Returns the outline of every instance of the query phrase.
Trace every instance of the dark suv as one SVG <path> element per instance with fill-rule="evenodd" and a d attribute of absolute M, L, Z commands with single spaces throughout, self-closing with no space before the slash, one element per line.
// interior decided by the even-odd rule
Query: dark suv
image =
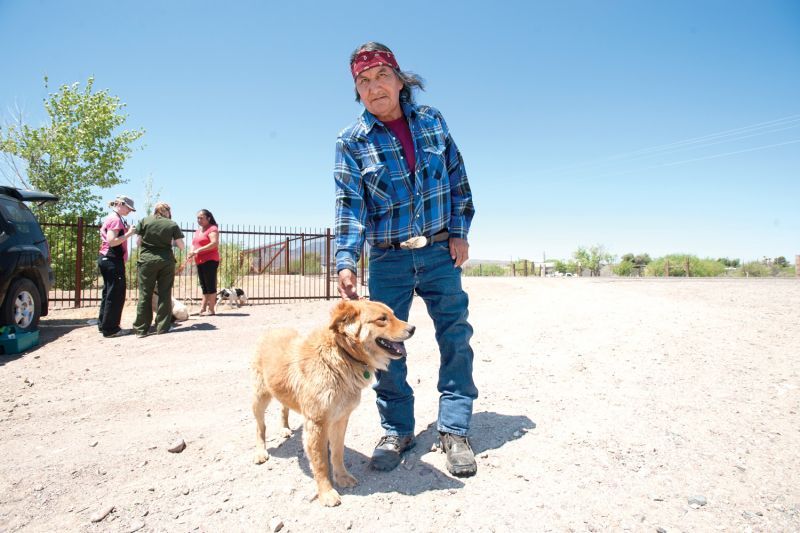
<path fill-rule="evenodd" d="M 30 331 L 35 330 L 41 316 L 48 315 L 48 293 L 54 281 L 54 275 L 50 265 L 50 253 L 46 239 L 36 218 L 24 202 L 43 202 L 57 201 L 58 197 L 46 192 L 23 190 L 0 185 L 0 325 L 15 325 L 18 330 Z"/>

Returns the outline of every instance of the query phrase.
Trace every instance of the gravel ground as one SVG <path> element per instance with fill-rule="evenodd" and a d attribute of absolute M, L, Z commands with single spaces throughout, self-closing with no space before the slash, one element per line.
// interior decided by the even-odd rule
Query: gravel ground
<path fill-rule="evenodd" d="M 260 467 L 252 463 L 255 427 L 250 408 L 249 360 L 256 338 L 266 328 L 290 325 L 304 331 L 326 321 L 332 302 L 308 302 L 225 309 L 215 317 L 194 317 L 169 335 L 104 339 L 86 321 L 96 310 L 55 311 L 41 323 L 42 345 L 22 355 L 0 356 L 0 456 L 0 531 L 274 531 L 282 524 L 282 531 L 645 531 L 800 531 L 800 402 L 798 358 L 800 351 L 800 280 L 728 280 L 464 278 L 471 300 L 476 380 L 481 392 L 473 418 L 472 441 L 480 466 L 476 477 L 461 480 L 447 475 L 443 455 L 430 449 L 435 437 L 437 356 L 432 325 L 422 301 L 415 300 L 410 321 L 419 328 L 408 344 L 411 383 L 417 392 L 417 446 L 398 469 L 387 474 L 369 471 L 366 463 L 381 432 L 370 389 L 353 415 L 346 439 L 346 462 L 361 484 L 342 491 L 343 505 L 326 509 L 313 499 L 315 488 L 302 447 L 299 415 L 289 418 L 295 434 L 287 440 L 278 437 L 280 407 L 273 403 L 267 411 L 270 460 Z M 167 451 L 180 438 L 187 444 L 181 454 Z M 127 306 L 123 326 L 134 318 Z"/>

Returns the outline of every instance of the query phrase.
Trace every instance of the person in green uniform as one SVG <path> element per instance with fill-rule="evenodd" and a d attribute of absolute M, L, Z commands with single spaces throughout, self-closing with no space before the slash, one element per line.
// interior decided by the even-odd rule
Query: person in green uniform
<path fill-rule="evenodd" d="M 184 236 L 177 223 L 171 220 L 171 207 L 162 201 L 154 206 L 154 214 L 146 217 L 139 222 L 136 228 L 138 244 L 140 251 L 137 263 L 138 269 L 139 298 L 137 305 L 137 313 L 133 328 L 137 337 L 143 337 L 147 335 L 152 322 L 152 298 L 155 291 L 159 297 L 156 311 L 156 334 L 168 333 L 171 329 L 172 317 L 172 303 L 171 296 L 176 267 L 176 261 L 173 251 L 173 243 L 181 250 L 185 249 Z"/>

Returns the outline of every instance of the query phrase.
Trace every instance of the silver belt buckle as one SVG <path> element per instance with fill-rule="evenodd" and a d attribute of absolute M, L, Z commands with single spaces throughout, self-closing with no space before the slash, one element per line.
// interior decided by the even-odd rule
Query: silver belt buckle
<path fill-rule="evenodd" d="M 416 249 L 424 247 L 428 244 L 428 238 L 424 236 L 417 236 L 409 239 L 401 243 L 400 244 L 400 248 L 406 250 L 412 249 Z"/>

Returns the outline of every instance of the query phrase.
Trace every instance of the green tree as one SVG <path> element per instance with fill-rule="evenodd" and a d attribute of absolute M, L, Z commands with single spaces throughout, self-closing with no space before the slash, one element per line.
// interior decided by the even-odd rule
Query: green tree
<path fill-rule="evenodd" d="M 555 260 L 554 264 L 554 268 L 555 272 L 563 274 L 569 273 L 576 274 L 578 266 L 574 261 L 570 260 L 566 262 L 559 260 Z"/>
<path fill-rule="evenodd" d="M 730 259 L 726 257 L 724 258 L 720 258 L 716 261 L 722 264 L 726 267 L 730 267 L 737 268 L 740 266 L 740 260 L 738 259 Z"/>
<path fill-rule="evenodd" d="M 631 276 L 634 270 L 634 262 L 627 260 L 623 260 L 619 263 L 613 266 L 613 272 L 619 276 Z"/>
<path fill-rule="evenodd" d="M 61 86 L 58 91 L 49 95 L 44 104 L 50 122 L 36 129 L 25 124 L 20 119 L 0 134 L 0 148 L 17 181 L 25 187 L 47 191 L 60 197 L 60 202 L 48 204 L 38 209 L 38 215 L 46 217 L 56 215 L 78 215 L 94 222 L 105 210 L 97 191 L 115 186 L 125 182 L 121 175 L 122 168 L 132 151 L 131 145 L 145 134 L 143 130 L 119 130 L 128 116 L 121 113 L 125 106 L 118 97 L 110 95 L 107 90 L 93 91 L 94 78 L 90 77 L 82 91 L 77 83 Z M 22 160 L 24 168 L 16 164 Z"/>
<path fill-rule="evenodd" d="M 599 276 L 602 266 L 613 261 L 613 255 L 607 252 L 603 245 L 598 244 L 588 248 L 581 246 L 573 253 L 573 260 L 579 265 L 579 269 L 589 269 L 592 276 Z"/>
<path fill-rule="evenodd" d="M 644 267 L 652 261 L 648 253 L 636 255 L 630 253 L 622 255 L 620 262 L 612 267 L 613 272 L 617 275 L 622 276 L 641 275 L 644 271 Z"/>

